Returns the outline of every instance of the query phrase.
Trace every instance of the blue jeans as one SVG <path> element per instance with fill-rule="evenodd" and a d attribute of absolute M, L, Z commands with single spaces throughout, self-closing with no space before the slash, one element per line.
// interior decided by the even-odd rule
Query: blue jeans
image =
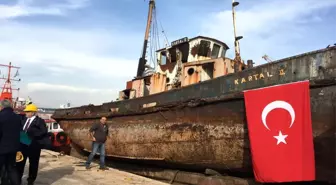
<path fill-rule="evenodd" d="M 89 167 L 94 157 L 98 150 L 99 148 L 100 158 L 100 167 L 103 168 L 104 168 L 105 164 L 105 143 L 101 143 L 93 141 L 92 144 L 92 151 L 88 158 L 87 162 L 86 163 L 86 167 Z"/>

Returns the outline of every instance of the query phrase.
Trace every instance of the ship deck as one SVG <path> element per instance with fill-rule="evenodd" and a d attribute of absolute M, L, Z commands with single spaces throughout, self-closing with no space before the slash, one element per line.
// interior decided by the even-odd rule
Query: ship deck
<path fill-rule="evenodd" d="M 34 185 L 56 185 L 60 184 L 65 185 L 75 184 L 80 185 L 91 185 L 95 184 L 100 185 L 153 185 L 168 185 L 165 183 L 126 172 L 111 168 L 105 171 L 98 170 L 99 165 L 95 163 L 91 164 L 92 168 L 90 170 L 86 170 L 84 166 L 84 161 L 80 159 L 65 155 L 60 157 L 59 154 L 55 152 L 47 150 L 43 150 L 41 154 L 39 169 L 39 173 Z M 22 180 L 24 185 L 26 184 L 26 179 L 28 170 L 28 166 L 29 162 L 27 160 L 26 166 L 25 173 Z"/>

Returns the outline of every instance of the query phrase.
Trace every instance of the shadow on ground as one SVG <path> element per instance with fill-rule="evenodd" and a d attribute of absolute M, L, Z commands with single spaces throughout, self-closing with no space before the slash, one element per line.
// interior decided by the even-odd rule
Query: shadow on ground
<path fill-rule="evenodd" d="M 75 168 L 73 167 L 68 166 L 66 167 L 61 167 L 48 170 L 39 172 L 38 176 L 39 176 L 36 182 L 36 185 L 41 184 L 49 184 L 49 185 L 55 182 L 56 182 L 62 178 L 67 175 L 70 175 L 74 173 Z M 44 178 L 39 178 L 39 177 L 43 177 Z"/>

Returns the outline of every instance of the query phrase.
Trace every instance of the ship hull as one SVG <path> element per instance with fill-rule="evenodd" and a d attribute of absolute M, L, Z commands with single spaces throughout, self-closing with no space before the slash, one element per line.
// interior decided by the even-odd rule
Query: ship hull
<path fill-rule="evenodd" d="M 59 122 L 64 130 L 68 133 L 75 144 L 85 150 L 90 151 L 92 144 L 88 135 L 92 123 L 99 120 L 100 116 L 107 116 L 110 133 L 106 146 L 106 152 L 108 156 L 140 160 L 152 160 L 163 161 L 178 165 L 189 165 L 193 168 L 210 168 L 230 172 L 252 172 L 252 168 L 246 119 L 244 101 L 242 91 L 246 89 L 250 89 L 304 80 L 310 80 L 311 88 L 311 105 L 315 154 L 317 174 L 317 179 L 321 181 L 335 182 L 335 165 L 336 85 L 336 47 L 330 49 L 322 50 L 282 60 L 250 69 L 179 89 L 137 99 L 107 103 L 100 106 L 86 106 L 63 110 L 56 110 L 53 118 Z"/>

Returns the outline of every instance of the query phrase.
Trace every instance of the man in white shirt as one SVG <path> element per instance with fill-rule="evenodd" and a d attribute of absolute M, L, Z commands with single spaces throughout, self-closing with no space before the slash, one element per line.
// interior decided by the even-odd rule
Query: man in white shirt
<path fill-rule="evenodd" d="M 26 117 L 23 121 L 23 134 L 28 136 L 26 140 L 21 142 L 21 151 L 24 157 L 23 161 L 19 162 L 17 165 L 21 180 L 23 175 L 25 164 L 28 157 L 29 159 L 29 174 L 27 180 L 29 185 L 33 185 L 38 173 L 39 161 L 41 150 L 43 148 L 48 148 L 45 146 L 50 145 L 50 141 L 47 133 L 48 131 L 44 120 L 37 116 L 37 107 L 33 104 L 28 104 L 24 110 Z"/>

